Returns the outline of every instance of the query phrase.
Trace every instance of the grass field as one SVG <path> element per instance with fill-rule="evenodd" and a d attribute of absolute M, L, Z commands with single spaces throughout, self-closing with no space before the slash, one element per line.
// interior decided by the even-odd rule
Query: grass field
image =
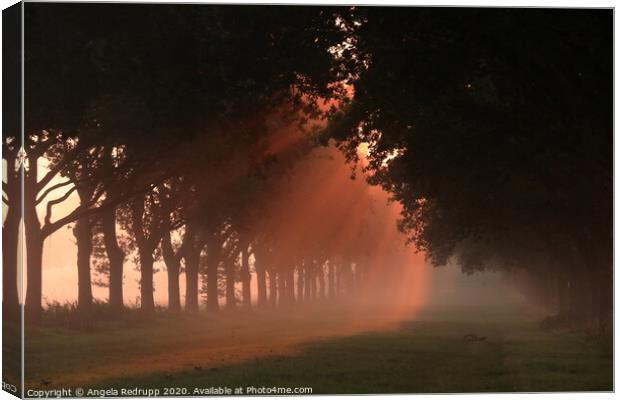
<path fill-rule="evenodd" d="M 547 332 L 539 330 L 536 318 L 522 308 L 453 306 L 425 309 L 409 320 L 395 324 L 382 320 L 380 310 L 371 310 L 360 321 L 344 323 L 348 312 L 344 309 L 316 309 L 301 313 L 280 313 L 256 312 L 243 315 L 232 315 L 181 317 L 161 316 L 152 321 L 136 323 L 106 323 L 88 332 L 49 328 L 27 328 L 26 365 L 26 389 L 70 388 L 185 388 L 187 394 L 197 394 L 193 390 L 214 387 L 311 387 L 313 393 L 414 393 L 552 391 L 612 391 L 612 352 L 596 340 L 577 332 Z M 469 333 L 488 337 L 483 342 L 464 342 L 463 336 Z"/>

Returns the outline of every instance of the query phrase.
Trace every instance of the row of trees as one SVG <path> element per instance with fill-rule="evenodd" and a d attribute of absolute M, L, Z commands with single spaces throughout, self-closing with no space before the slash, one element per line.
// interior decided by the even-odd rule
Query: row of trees
<path fill-rule="evenodd" d="M 147 311 L 154 310 L 153 289 L 153 261 L 164 261 L 167 279 L 167 308 L 172 311 L 199 309 L 201 295 L 208 310 L 218 311 L 223 297 L 226 309 L 257 306 L 289 305 L 356 294 L 368 269 L 377 267 L 376 253 L 398 253 L 400 242 L 391 243 L 387 248 L 378 249 L 376 236 L 384 224 L 395 223 L 385 207 L 362 180 L 351 180 L 342 155 L 333 147 L 310 150 L 311 144 L 298 135 L 297 141 L 285 152 L 280 153 L 279 167 L 283 167 L 284 159 L 288 156 L 294 164 L 277 174 L 273 168 L 269 177 L 244 176 L 214 188 L 215 180 L 205 180 L 203 189 L 209 192 L 200 205 L 195 205 L 192 217 L 179 217 L 191 209 L 186 197 L 188 191 L 199 190 L 199 186 L 187 187 L 181 185 L 173 190 L 169 181 L 145 195 L 146 200 L 137 198 L 116 208 L 113 216 L 119 229 L 106 228 L 104 218 L 93 226 L 94 242 L 89 241 L 90 235 L 80 242 L 77 222 L 74 231 L 79 251 L 84 248 L 89 262 L 94 259 L 102 282 L 108 287 L 110 305 L 120 311 L 123 307 L 123 278 L 112 279 L 114 255 L 118 254 L 118 275 L 122 274 L 124 264 L 133 253 L 140 272 L 140 309 Z M 78 307 L 87 308 L 92 301 L 89 279 L 83 289 L 89 293 L 79 298 Z M 178 281 L 182 272 L 185 277 L 185 293 L 181 293 Z M 387 261 L 384 257 L 383 262 L 399 264 L 396 260 Z M 283 134 L 289 137 L 291 130 L 284 130 Z"/>
<path fill-rule="evenodd" d="M 334 245 L 365 230 L 358 227 L 345 234 L 335 215 L 350 215 L 357 201 L 315 200 L 328 215 L 290 211 L 275 199 L 301 200 L 277 193 L 287 187 L 315 188 L 292 173 L 312 152 L 313 139 L 335 138 L 350 162 L 358 161 L 360 144 L 368 145 L 366 172 L 404 207 L 399 227 L 436 266 L 455 260 L 468 272 L 490 268 L 523 269 L 548 297 L 561 321 L 579 324 L 596 320 L 603 330 L 611 318 L 612 279 L 612 56 L 611 14 L 604 10 L 583 10 L 267 7 L 27 4 L 26 54 L 24 223 L 28 255 L 26 313 L 34 321 L 41 313 L 42 243 L 53 232 L 71 223 L 78 243 L 79 302 L 86 310 L 91 301 L 91 257 L 94 251 L 101 270 L 109 273 L 110 303 L 122 308 L 123 261 L 135 250 L 141 274 L 141 307 L 153 309 L 153 258 L 161 254 L 170 275 L 170 308 L 180 308 L 177 272 L 183 267 L 187 281 L 186 308 L 198 308 L 199 274 L 206 274 L 207 307 L 216 309 L 221 282 L 231 306 L 235 301 L 233 271 L 239 271 L 244 301 L 247 305 L 251 263 L 256 272 L 260 305 L 277 297 L 287 303 L 313 292 L 313 281 L 330 293 L 330 277 L 364 276 L 364 258 L 354 240 Z M 19 237 L 19 169 L 8 168 L 4 202 L 9 205 L 3 228 L 6 239 Z M 16 309 L 16 242 L 4 240 L 5 307 Z M 19 126 L 4 134 L 4 157 L 10 167 L 20 158 Z M 67 215 L 55 218 L 52 210 L 75 192 L 81 204 Z M 295 215 L 303 221 L 297 231 L 287 231 L 288 221 L 276 216 Z M 37 217 L 37 204 L 47 204 L 42 221 Z M 41 159 L 49 163 L 46 171 L 38 171 Z M 323 178 L 315 186 L 327 187 Z"/>
<path fill-rule="evenodd" d="M 155 309 L 153 280 L 156 260 L 164 260 L 168 279 L 168 309 L 198 310 L 202 292 L 209 310 L 218 310 L 221 295 L 229 308 L 237 306 L 237 281 L 241 282 L 241 303 L 251 306 L 251 277 L 256 276 L 258 306 L 287 304 L 354 293 L 371 259 L 374 226 L 384 223 L 385 216 L 373 212 L 376 200 L 362 181 L 351 181 L 343 157 L 332 148 L 314 150 L 313 132 L 324 126 L 327 115 L 350 99 L 347 82 L 355 78 L 357 65 L 346 58 L 349 29 L 338 16 L 348 9 L 291 8 L 286 10 L 252 9 L 104 6 L 38 6 L 25 8 L 31 27 L 27 30 L 25 159 L 17 168 L 10 168 L 5 194 L 8 211 L 4 226 L 5 237 L 17 239 L 20 207 L 19 174 L 24 170 L 24 227 L 27 256 L 26 319 L 39 322 L 42 311 L 43 242 L 62 227 L 72 227 L 77 249 L 78 310 L 87 317 L 93 304 L 93 264 L 109 291 L 109 306 L 118 312 L 124 308 L 123 277 L 132 256 L 140 274 L 140 309 L 149 312 Z M 5 261 L 5 309 L 8 315 L 17 315 L 16 261 Z M 4 135 L 8 166 L 15 164 L 20 146 L 18 135 Z M 5 255 L 17 261 L 17 242 L 4 241 Z M 48 35 L 58 22 L 75 28 L 62 35 Z M 76 209 L 58 212 L 72 195 L 80 199 Z M 181 273 L 186 277 L 184 297 L 178 285 Z"/>
<path fill-rule="evenodd" d="M 16 264 L 21 192 L 15 189 L 22 169 L 12 167 L 23 144 L 23 217 L 27 256 L 26 319 L 37 322 L 41 317 L 43 240 L 70 223 L 76 238 L 80 310 L 87 312 L 92 300 L 91 257 L 99 236 L 106 250 L 111 306 L 121 308 L 123 267 L 127 253 L 119 239 L 119 229 L 127 232 L 138 256 L 142 309 L 153 310 L 153 266 L 155 253 L 160 249 L 171 275 L 177 274 L 182 259 L 187 279 L 187 308 L 196 309 L 200 253 L 207 245 L 208 292 L 217 293 L 216 271 L 220 263 L 242 253 L 243 276 L 247 276 L 247 259 L 255 237 L 244 231 L 254 217 L 251 212 L 266 200 L 269 176 L 283 173 L 305 151 L 298 145 L 285 156 L 271 149 L 272 137 L 285 129 L 310 130 L 324 112 L 323 101 L 346 101 L 341 83 L 351 78 L 347 65 L 329 50 L 343 42 L 347 33 L 336 20 L 339 10 L 304 7 L 283 8 L 187 7 L 148 5 L 57 5 L 35 4 L 25 6 L 26 29 L 25 36 L 25 136 L 20 140 L 18 125 L 3 135 L 8 178 L 4 190 L 7 213 L 4 225 L 4 243 L 4 303 L 7 314 L 17 314 Z M 65 215 L 54 216 L 54 209 L 75 193 L 79 198 L 79 206 Z M 178 289 L 171 278 L 171 308 L 178 308 Z M 181 228 L 182 244 L 176 247 L 170 237 Z M 209 308 L 217 308 L 217 296 L 210 296 Z M 40 203 L 46 205 L 42 219 L 36 212 Z"/>
<path fill-rule="evenodd" d="M 358 51 L 371 57 L 371 66 L 356 83 L 355 100 L 334 118 L 333 134 L 343 139 L 341 146 L 354 161 L 359 142 L 371 143 L 369 171 L 372 182 L 384 186 L 404 207 L 400 227 L 435 265 L 455 260 L 468 272 L 485 269 L 519 269 L 529 274 L 528 286 L 535 285 L 554 311 L 559 322 L 572 324 L 597 323 L 603 331 L 610 327 L 612 303 L 612 167 L 613 105 L 612 80 L 612 14 L 605 10 L 452 9 L 367 9 L 360 10 L 358 17 L 363 22 L 354 34 Z"/>

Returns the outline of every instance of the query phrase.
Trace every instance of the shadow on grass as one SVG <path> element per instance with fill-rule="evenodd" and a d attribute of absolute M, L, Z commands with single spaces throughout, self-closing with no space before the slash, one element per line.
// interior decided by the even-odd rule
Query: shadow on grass
<path fill-rule="evenodd" d="M 612 391 L 612 354 L 593 340 L 582 334 L 542 332 L 534 323 L 525 321 L 486 322 L 432 321 L 404 322 L 398 330 L 391 332 L 361 334 L 344 338 L 314 341 L 303 345 L 301 353 L 291 356 L 273 356 L 215 368 L 199 365 L 188 365 L 186 369 L 174 372 L 140 375 L 139 370 L 131 377 L 106 381 L 95 386 L 99 388 L 186 388 L 188 394 L 198 394 L 194 389 L 216 387 L 243 388 L 245 394 L 247 387 L 311 387 L 314 394 L 411 393 L 498 392 L 577 391 Z M 487 340 L 476 342 L 464 342 L 463 335 L 473 333 L 488 336 Z"/>

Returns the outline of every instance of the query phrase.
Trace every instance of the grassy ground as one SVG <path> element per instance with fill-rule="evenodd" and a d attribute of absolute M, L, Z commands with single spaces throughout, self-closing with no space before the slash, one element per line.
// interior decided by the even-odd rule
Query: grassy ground
<path fill-rule="evenodd" d="M 529 391 L 612 391 L 612 353 L 595 340 L 577 332 L 544 332 L 539 329 L 536 320 L 519 308 L 461 306 L 425 310 L 409 321 L 394 325 L 382 321 L 377 310 L 370 310 L 363 321 L 343 323 L 347 315 L 346 310 L 315 310 L 304 313 L 269 314 L 255 313 L 243 316 L 160 317 L 152 322 L 105 324 L 89 332 L 47 328 L 27 328 L 26 365 L 26 387 L 46 389 L 59 387 L 110 388 L 186 388 L 190 395 L 197 388 L 221 387 L 311 387 L 314 393 L 407 393 Z M 484 342 L 465 342 L 462 336 L 469 333 L 488 337 Z"/>
<path fill-rule="evenodd" d="M 5 320 L 2 325 L 2 379 L 5 384 L 5 389 L 11 393 L 19 392 L 21 388 L 21 331 L 19 323 Z"/>

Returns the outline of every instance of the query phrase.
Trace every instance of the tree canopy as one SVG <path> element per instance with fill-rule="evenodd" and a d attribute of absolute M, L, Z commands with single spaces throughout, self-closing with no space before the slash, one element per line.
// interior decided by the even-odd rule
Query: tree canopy
<path fill-rule="evenodd" d="M 434 264 L 445 264 L 457 253 L 465 269 L 472 270 L 499 263 L 523 262 L 525 253 L 539 260 L 545 256 L 569 265 L 576 256 L 592 266 L 580 267 L 607 274 L 603 280 L 610 283 L 612 195 L 612 56 L 611 15 L 603 10 L 456 9 L 434 8 L 387 9 L 359 8 L 357 18 L 363 22 L 355 32 L 356 52 L 370 61 L 355 85 L 355 96 L 350 106 L 334 116 L 331 131 L 351 159 L 356 160 L 358 144 L 369 143 L 371 182 L 384 186 L 404 207 L 400 227 Z"/>

